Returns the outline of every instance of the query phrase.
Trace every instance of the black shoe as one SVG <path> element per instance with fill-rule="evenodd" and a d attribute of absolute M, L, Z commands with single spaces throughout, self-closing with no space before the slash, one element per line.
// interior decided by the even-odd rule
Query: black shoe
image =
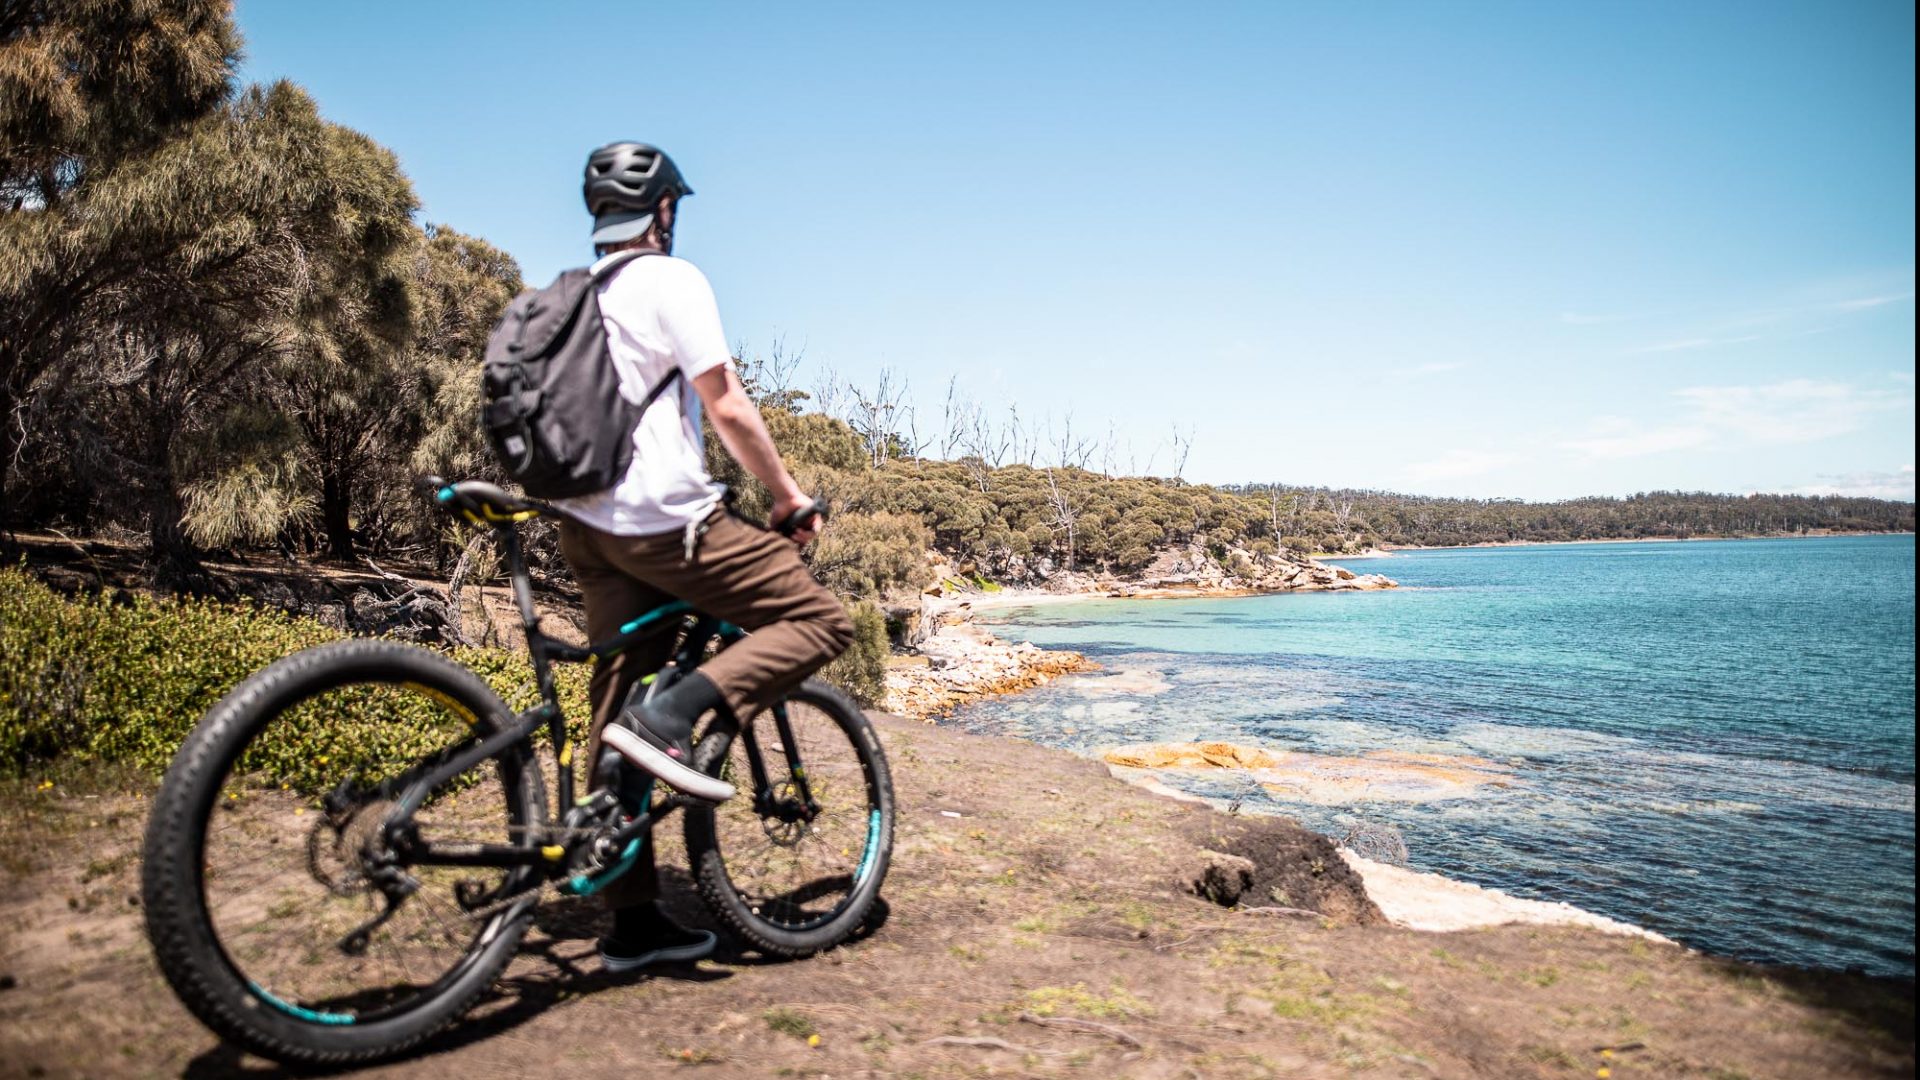
<path fill-rule="evenodd" d="M 659 728 L 685 730 L 688 725 L 675 723 L 664 717 L 649 703 L 633 704 L 603 729 L 601 737 L 604 744 L 616 750 L 630 762 L 678 790 L 702 799 L 718 803 L 730 799 L 736 792 L 732 784 L 695 769 L 692 764 L 692 742 L 689 734 L 662 734 Z"/>
<path fill-rule="evenodd" d="M 604 971 L 611 973 L 631 971 L 651 964 L 692 961 L 708 956 L 714 951 L 718 939 L 711 931 L 684 929 L 649 905 L 638 918 L 628 918 L 625 912 L 617 916 L 615 932 L 599 940 L 599 953 Z"/>

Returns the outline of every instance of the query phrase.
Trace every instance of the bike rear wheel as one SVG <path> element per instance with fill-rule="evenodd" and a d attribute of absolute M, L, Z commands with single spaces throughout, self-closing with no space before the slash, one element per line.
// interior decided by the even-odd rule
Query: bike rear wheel
<path fill-rule="evenodd" d="M 326 645 L 287 656 L 248 678 L 209 711 L 182 745 L 154 801 L 145 842 L 143 898 L 149 934 L 163 972 L 185 1005 L 218 1035 L 279 1062 L 338 1066 L 386 1057 L 416 1045 L 466 1010 L 509 962 L 526 927 L 531 901 L 503 902 L 537 882 L 532 870 L 407 865 L 386 839 L 382 823 L 424 764 L 500 729 L 511 713 L 482 679 L 437 653 L 387 641 L 356 640 Z M 433 841 L 538 846 L 546 820 L 545 797 L 529 744 L 521 741 L 435 789 L 409 820 Z M 403 894 L 383 921 L 392 889 Z"/>
<path fill-rule="evenodd" d="M 737 731 L 719 724 L 695 746 L 695 767 L 735 784 L 737 795 L 719 806 L 694 806 L 686 811 L 684 836 L 701 893 L 720 919 L 743 941 L 764 954 L 795 959 L 838 945 L 856 933 L 869 917 L 889 867 L 894 823 L 894 796 L 886 757 L 870 721 L 855 703 L 829 685 L 811 679 Z"/>

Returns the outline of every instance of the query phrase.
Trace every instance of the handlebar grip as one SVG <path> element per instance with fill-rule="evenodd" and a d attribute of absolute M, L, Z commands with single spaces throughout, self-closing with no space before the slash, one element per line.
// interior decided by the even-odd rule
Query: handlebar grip
<path fill-rule="evenodd" d="M 807 504 L 793 511 L 775 525 L 775 530 L 784 536 L 790 537 L 810 520 L 816 517 L 823 521 L 827 518 L 827 512 L 823 504 L 817 499 L 811 499 Z"/>

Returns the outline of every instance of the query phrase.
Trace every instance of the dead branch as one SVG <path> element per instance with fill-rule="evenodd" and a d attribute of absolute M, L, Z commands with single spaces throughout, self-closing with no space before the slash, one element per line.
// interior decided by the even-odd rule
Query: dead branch
<path fill-rule="evenodd" d="M 1323 917 L 1321 913 L 1306 909 L 1276 905 L 1276 906 L 1242 907 L 1235 910 L 1242 914 L 1262 915 L 1318 919 Z"/>
<path fill-rule="evenodd" d="M 922 1045 L 935 1046 L 960 1046 L 984 1049 L 996 1049 L 1021 1054 L 1032 1054 L 1050 1056 L 1060 1056 L 1065 1052 L 1017 1045 L 998 1038 L 982 1037 L 941 1036 L 923 1041 Z"/>
<path fill-rule="evenodd" d="M 1020 1021 L 1036 1025 L 1100 1035 L 1135 1049 L 1144 1049 L 1144 1042 L 1120 1028 L 1098 1022 L 1060 1017 L 1045 1017 L 1029 1012 L 1022 1012 L 1017 1016 Z"/>

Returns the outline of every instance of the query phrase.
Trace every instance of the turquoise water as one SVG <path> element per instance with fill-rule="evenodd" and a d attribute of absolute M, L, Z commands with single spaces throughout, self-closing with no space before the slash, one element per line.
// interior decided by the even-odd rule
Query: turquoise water
<path fill-rule="evenodd" d="M 987 612 L 1002 637 L 1082 650 L 1113 672 L 1155 672 L 1170 688 L 1160 693 L 1116 693 L 1092 675 L 962 709 L 955 723 L 1092 753 L 1127 742 L 1219 739 L 1289 750 L 1350 754 L 1386 749 L 1477 756 L 1512 766 L 1514 784 L 1451 800 L 1319 806 L 1281 801 L 1257 786 L 1186 780 L 1197 792 L 1337 833 L 1353 818 L 1394 823 L 1404 834 L 1415 867 L 1546 900 L 1561 900 L 1654 929 L 1709 952 L 1771 961 L 1914 974 L 1914 538 L 1896 537 L 1573 545 L 1413 552 L 1353 566 L 1394 576 L 1402 590 L 1184 601 L 1096 601 Z"/>

